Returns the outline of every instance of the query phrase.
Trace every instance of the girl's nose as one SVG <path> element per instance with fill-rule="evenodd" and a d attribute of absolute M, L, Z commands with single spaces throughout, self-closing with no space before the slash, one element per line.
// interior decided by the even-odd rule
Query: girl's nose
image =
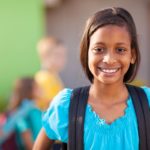
<path fill-rule="evenodd" d="M 116 58 L 114 54 L 110 53 L 107 53 L 104 55 L 103 62 L 108 64 L 112 64 L 116 62 Z"/>

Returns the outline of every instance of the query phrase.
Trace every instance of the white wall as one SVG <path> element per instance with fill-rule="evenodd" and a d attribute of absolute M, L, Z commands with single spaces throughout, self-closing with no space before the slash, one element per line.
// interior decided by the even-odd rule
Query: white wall
<path fill-rule="evenodd" d="M 150 46 L 149 41 L 150 37 L 148 34 L 149 27 L 148 26 L 148 17 L 147 1 L 141 0 L 132 1 L 130 0 L 75 0 L 64 0 L 60 6 L 56 8 L 47 10 L 47 25 L 48 23 L 47 30 L 48 34 L 56 36 L 62 38 L 65 42 L 68 47 L 69 51 L 68 52 L 68 62 L 66 67 L 62 73 L 61 72 L 61 76 L 64 82 L 67 87 L 72 87 L 81 86 L 89 83 L 88 82 L 88 81 L 82 72 L 79 60 L 79 45 L 82 32 L 86 19 L 92 14 L 97 11 L 103 8 L 111 6 L 120 6 L 125 8 L 130 11 L 133 16 L 136 23 L 139 36 L 140 48 L 142 56 L 142 60 L 138 76 L 140 79 L 150 84 L 149 69 L 150 60 L 149 58 L 150 54 L 148 52 Z"/>

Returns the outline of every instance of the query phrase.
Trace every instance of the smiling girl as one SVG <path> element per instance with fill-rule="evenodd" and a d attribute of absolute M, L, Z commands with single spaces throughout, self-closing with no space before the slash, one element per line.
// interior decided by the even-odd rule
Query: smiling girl
<path fill-rule="evenodd" d="M 86 25 L 81 42 L 81 46 L 80 48 L 81 52 L 80 57 L 82 66 L 84 71 L 91 83 L 89 88 L 84 123 L 84 133 L 83 142 L 85 150 L 113 150 L 111 149 L 120 150 L 139 150 L 139 140 L 138 125 L 135 111 L 131 96 L 128 91 L 127 87 L 125 83 L 132 81 L 136 76 L 140 61 L 140 55 L 137 38 L 136 28 L 132 17 L 129 12 L 122 8 L 110 8 L 99 11 L 89 18 Z M 34 146 L 34 150 L 40 150 L 47 149 L 53 142 L 53 140 L 60 140 L 67 143 L 68 141 L 68 121 L 70 101 L 73 90 L 71 89 L 65 89 L 56 96 L 45 114 L 43 118 L 43 127 Z M 149 99 L 150 104 L 150 89 L 146 87 L 143 87 L 144 91 Z"/>

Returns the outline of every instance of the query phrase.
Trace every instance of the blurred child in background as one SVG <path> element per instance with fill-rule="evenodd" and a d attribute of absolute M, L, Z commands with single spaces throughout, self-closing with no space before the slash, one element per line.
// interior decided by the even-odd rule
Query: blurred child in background
<path fill-rule="evenodd" d="M 43 93 L 42 92 L 43 97 L 42 98 L 39 102 L 39 107 L 43 109 L 47 108 L 49 104 L 49 103 L 58 92 L 64 88 L 63 84 L 59 76 L 60 71 L 63 69 L 66 61 L 66 49 L 64 45 L 60 40 L 53 37 L 46 37 L 42 39 L 39 42 L 37 47 L 40 60 L 41 64 L 41 70 L 38 71 L 35 76 L 35 79 L 37 83 L 41 88 Z"/>
<path fill-rule="evenodd" d="M 11 136 L 11 133 L 15 131 L 16 135 L 16 139 L 19 150 L 31 150 L 33 145 L 34 140 L 35 140 L 38 133 L 41 128 L 41 120 L 42 114 L 40 110 L 36 107 L 36 100 L 39 99 L 40 94 L 41 94 L 40 90 L 37 85 L 33 78 L 29 77 L 25 77 L 25 78 L 18 79 L 15 83 L 15 85 L 13 91 L 12 98 L 10 101 L 9 108 L 8 113 L 9 111 L 9 115 L 8 119 L 4 125 L 2 129 L 3 133 L 3 137 L 9 137 L 9 133 Z"/>

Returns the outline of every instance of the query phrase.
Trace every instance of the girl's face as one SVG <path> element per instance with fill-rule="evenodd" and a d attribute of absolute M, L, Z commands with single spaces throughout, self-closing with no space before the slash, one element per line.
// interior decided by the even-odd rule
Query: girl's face
<path fill-rule="evenodd" d="M 93 83 L 98 82 L 100 82 L 104 84 L 123 83 L 124 76 L 128 70 L 131 62 L 133 64 L 135 61 L 135 57 L 134 50 L 131 50 L 131 39 L 129 33 L 126 28 L 127 27 L 120 27 L 116 25 L 106 25 L 108 26 L 101 27 L 92 35 L 90 39 L 90 43 L 88 53 L 88 63 L 89 69 L 93 75 L 94 77 Z"/>

